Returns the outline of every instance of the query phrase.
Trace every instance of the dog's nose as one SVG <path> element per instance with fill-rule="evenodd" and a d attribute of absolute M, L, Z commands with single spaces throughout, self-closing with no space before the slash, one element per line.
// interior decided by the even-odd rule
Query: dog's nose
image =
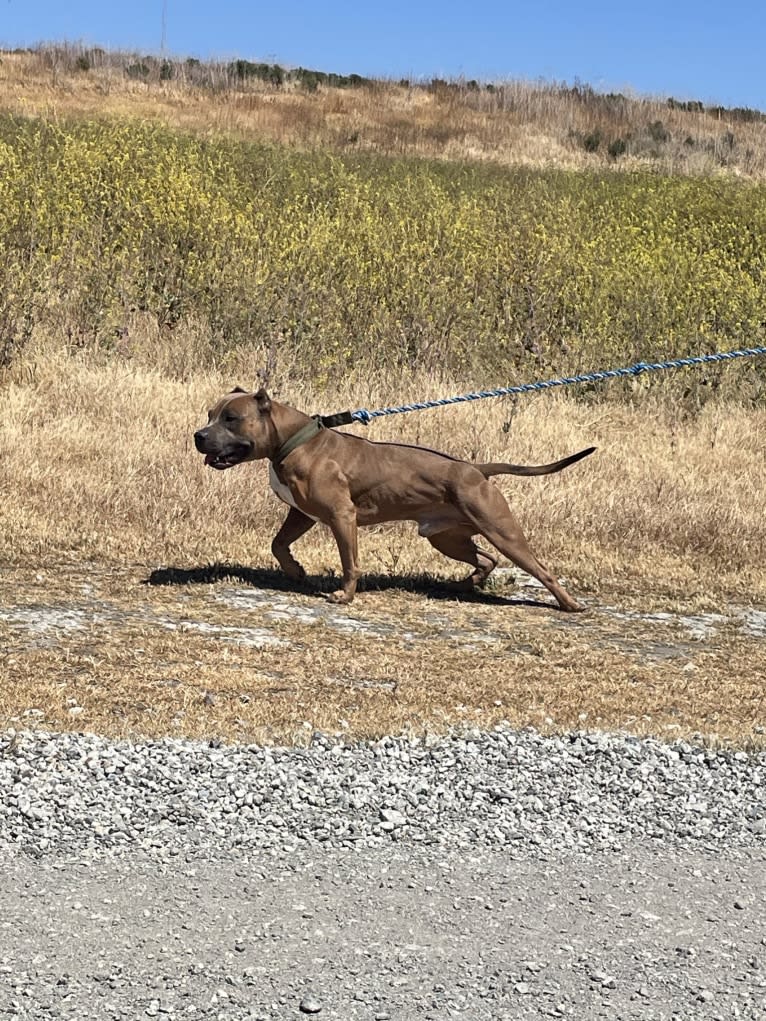
<path fill-rule="evenodd" d="M 195 446 L 199 452 L 205 452 L 204 448 L 207 438 L 207 429 L 203 428 L 195 432 L 194 435 Z"/>

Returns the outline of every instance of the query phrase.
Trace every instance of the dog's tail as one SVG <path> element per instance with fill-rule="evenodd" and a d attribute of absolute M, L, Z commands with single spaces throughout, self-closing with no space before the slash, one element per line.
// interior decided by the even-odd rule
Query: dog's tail
<path fill-rule="evenodd" d="M 558 461 L 549 464 L 536 466 L 524 466 L 502 463 L 475 464 L 476 468 L 483 473 L 486 478 L 497 475 L 534 476 L 546 475 L 558 472 L 591 454 L 595 451 L 596 447 L 589 447 Z"/>

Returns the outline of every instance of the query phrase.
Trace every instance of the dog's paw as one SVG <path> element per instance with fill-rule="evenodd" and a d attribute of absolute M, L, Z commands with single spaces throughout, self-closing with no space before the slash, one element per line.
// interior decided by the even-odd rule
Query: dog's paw
<path fill-rule="evenodd" d="M 565 604 L 560 604 L 560 608 L 563 612 L 574 613 L 578 613 L 585 612 L 587 608 L 573 600 L 571 603 Z"/>
<path fill-rule="evenodd" d="M 326 599 L 331 603 L 341 605 L 346 605 L 350 603 L 353 597 L 349 596 L 342 590 L 338 590 L 328 594 Z"/>

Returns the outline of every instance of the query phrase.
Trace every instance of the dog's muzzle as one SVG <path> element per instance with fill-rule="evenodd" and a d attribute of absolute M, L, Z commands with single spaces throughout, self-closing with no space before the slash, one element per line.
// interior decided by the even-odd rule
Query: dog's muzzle
<path fill-rule="evenodd" d="M 248 442 L 237 441 L 223 444 L 215 441 L 211 436 L 208 428 L 203 428 L 194 433 L 194 440 L 196 448 L 199 452 L 205 455 L 204 464 L 219 470 L 224 470 L 240 463 L 245 460 L 251 450 L 252 445 Z"/>

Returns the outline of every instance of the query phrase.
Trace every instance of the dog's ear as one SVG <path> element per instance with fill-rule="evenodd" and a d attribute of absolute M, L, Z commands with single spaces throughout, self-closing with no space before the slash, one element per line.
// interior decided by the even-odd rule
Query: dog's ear
<path fill-rule="evenodd" d="M 262 388 L 252 395 L 256 402 L 258 409 L 261 414 L 267 414 L 271 409 L 271 401 L 267 391 L 263 388 Z"/>
<path fill-rule="evenodd" d="M 230 392 L 231 394 L 240 393 L 247 393 L 247 391 L 243 388 L 239 386 L 235 386 Z"/>

